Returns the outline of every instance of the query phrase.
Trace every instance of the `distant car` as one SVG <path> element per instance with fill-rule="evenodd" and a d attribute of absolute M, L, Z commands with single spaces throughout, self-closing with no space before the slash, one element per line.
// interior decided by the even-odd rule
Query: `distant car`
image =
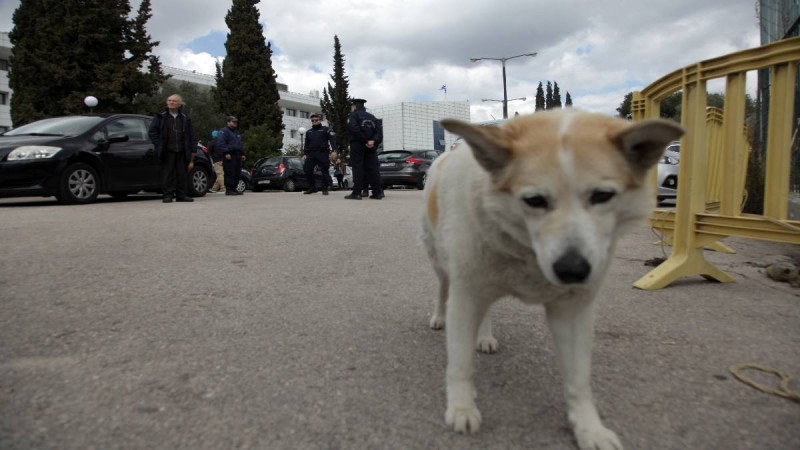
<path fill-rule="evenodd" d="M 74 204 L 92 203 L 101 192 L 119 198 L 144 190 L 156 192 L 161 190 L 161 163 L 156 156 L 154 147 L 147 134 L 151 117 L 129 114 L 97 114 L 93 115 L 56 117 L 33 122 L 8 131 L 0 135 L 0 197 L 43 196 L 54 196 L 63 203 Z M 201 182 L 199 191 L 193 187 L 195 179 L 208 181 L 213 173 L 209 159 L 197 155 L 190 177 L 193 182 L 189 195 L 198 196 L 206 195 Z"/>
<path fill-rule="evenodd" d="M 664 154 L 658 164 L 657 171 L 657 184 L 658 188 L 657 197 L 657 201 L 660 203 L 668 199 L 675 199 L 677 196 L 678 178 L 680 155 L 680 141 L 675 141 L 666 147 Z"/>
<path fill-rule="evenodd" d="M 434 150 L 394 150 L 383 152 L 378 155 L 380 175 L 384 186 L 395 185 L 399 185 L 414 186 L 421 190 L 424 189 L 427 178 L 427 170 L 433 162 L 442 152 Z"/>
<path fill-rule="evenodd" d="M 333 175 L 334 171 L 333 167 L 330 168 L 329 172 L 332 179 L 332 189 L 348 189 L 352 187 L 353 183 L 353 177 L 352 168 L 347 165 L 346 172 L 343 177 L 343 185 L 340 187 L 337 178 Z"/>
<path fill-rule="evenodd" d="M 303 162 L 299 156 L 274 156 L 258 160 L 251 171 L 253 191 L 258 192 L 267 189 L 282 189 L 287 192 L 293 192 L 302 189 L 308 189 L 308 184 L 303 169 Z"/>

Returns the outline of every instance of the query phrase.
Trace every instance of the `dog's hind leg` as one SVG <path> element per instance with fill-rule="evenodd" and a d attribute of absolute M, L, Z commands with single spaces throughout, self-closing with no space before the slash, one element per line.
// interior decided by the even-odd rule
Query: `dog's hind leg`
<path fill-rule="evenodd" d="M 476 346 L 477 350 L 483 353 L 495 353 L 498 348 L 498 343 L 492 333 L 492 325 L 490 315 L 490 310 L 487 310 L 484 315 L 479 328 Z"/>
<path fill-rule="evenodd" d="M 594 313 L 592 298 L 580 298 L 578 299 L 556 301 L 546 305 L 546 315 L 554 341 L 557 356 L 564 381 L 564 389 L 567 407 L 568 419 L 572 427 L 579 449 L 606 450 L 621 450 L 622 446 L 616 434 L 602 424 L 595 405 L 590 385 Z"/>
<path fill-rule="evenodd" d="M 434 310 L 430 322 L 430 327 L 435 330 L 443 329 L 445 325 L 446 309 L 447 299 L 449 288 L 449 280 L 446 273 L 443 270 L 436 268 L 435 271 L 439 280 L 439 296 L 434 302 Z"/>

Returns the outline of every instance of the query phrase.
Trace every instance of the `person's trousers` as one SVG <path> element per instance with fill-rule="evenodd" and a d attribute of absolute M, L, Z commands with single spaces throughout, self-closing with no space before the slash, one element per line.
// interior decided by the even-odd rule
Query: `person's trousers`
<path fill-rule="evenodd" d="M 382 194 L 382 182 L 379 171 L 379 164 L 376 150 L 367 148 L 359 144 L 352 144 L 350 150 L 350 158 L 353 169 L 353 187 L 352 194 L 361 195 L 362 190 L 366 189 L 368 186 L 372 186 L 373 195 L 377 195 Z"/>
<path fill-rule="evenodd" d="M 311 151 L 306 156 L 304 164 L 304 170 L 309 187 L 310 190 L 316 190 L 316 181 L 314 175 L 314 167 L 319 166 L 321 173 L 321 177 L 322 189 L 327 191 L 331 185 L 329 172 L 330 162 L 329 157 L 326 151 Z"/>
<path fill-rule="evenodd" d="M 184 151 L 177 152 L 165 151 L 163 157 L 161 176 L 162 185 L 162 189 L 164 197 L 172 197 L 183 198 L 187 197 L 188 169 Z"/>
<path fill-rule="evenodd" d="M 214 162 L 214 170 L 216 175 L 216 179 L 214 184 L 211 189 L 214 190 L 221 190 L 223 193 L 225 190 L 224 178 L 223 161 Z"/>
<path fill-rule="evenodd" d="M 230 159 L 223 159 L 224 184 L 227 191 L 236 192 L 236 187 L 239 181 L 241 172 L 242 162 L 242 154 L 237 152 L 233 152 Z"/>

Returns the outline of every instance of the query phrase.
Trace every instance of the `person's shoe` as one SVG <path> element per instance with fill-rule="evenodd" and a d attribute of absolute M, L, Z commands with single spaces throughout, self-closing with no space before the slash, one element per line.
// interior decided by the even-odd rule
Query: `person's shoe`
<path fill-rule="evenodd" d="M 384 195 L 380 194 L 374 194 L 368 197 L 371 199 L 382 200 L 380 199 L 384 198 Z"/>
<path fill-rule="evenodd" d="M 330 194 L 329 193 L 328 190 L 323 190 L 322 193 L 322 195 L 326 196 Z"/>
<path fill-rule="evenodd" d="M 193 202 L 194 200 L 193 198 L 189 197 L 178 197 L 177 199 L 176 197 L 176 202 Z"/>
<path fill-rule="evenodd" d="M 234 190 L 235 195 L 244 195 L 244 193 L 243 192 L 235 191 Z"/>
<path fill-rule="evenodd" d="M 232 195 L 236 195 L 238 194 L 233 191 L 226 191 L 225 194 L 227 196 Z"/>
<path fill-rule="evenodd" d="M 365 190 L 362 191 L 361 195 L 362 197 L 366 197 L 369 196 L 369 191 L 365 189 Z"/>
<path fill-rule="evenodd" d="M 303 194 L 313 194 L 317 192 L 317 190 L 315 189 L 309 189 L 305 191 L 304 190 Z"/>
<path fill-rule="evenodd" d="M 219 192 L 219 189 L 211 189 L 207 192 L 211 193 L 215 193 Z"/>
<path fill-rule="evenodd" d="M 174 199 L 170 196 L 164 196 L 162 200 L 163 203 L 171 203 L 173 200 Z"/>
<path fill-rule="evenodd" d="M 362 200 L 362 196 L 358 194 L 351 194 L 344 197 L 345 199 L 358 200 Z"/>

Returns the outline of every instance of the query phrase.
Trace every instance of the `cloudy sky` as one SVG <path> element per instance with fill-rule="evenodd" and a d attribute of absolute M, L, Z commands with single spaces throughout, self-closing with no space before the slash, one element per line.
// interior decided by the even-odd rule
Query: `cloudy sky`
<path fill-rule="evenodd" d="M 352 95 L 368 99 L 368 106 L 408 101 L 469 100 L 473 122 L 503 117 L 501 102 L 481 102 L 482 98 L 503 99 L 502 67 L 499 61 L 470 62 L 470 58 L 483 57 L 500 58 L 536 52 L 539 56 L 518 58 L 506 62 L 508 98 L 528 97 L 527 101 L 509 101 L 509 114 L 533 112 L 536 85 L 551 79 L 558 82 L 563 97 L 569 91 L 575 107 L 613 114 L 627 92 L 641 88 L 666 73 L 697 61 L 760 45 L 755 0 L 502 0 L 454 0 L 389 2 L 384 0 L 319 0 L 312 2 L 277 0 L 262 0 L 259 5 L 264 34 L 274 48 L 273 63 L 279 81 L 288 85 L 290 91 L 303 93 L 324 88 L 332 71 L 333 35 L 340 36 Z M 155 50 L 164 65 L 214 74 L 214 59 L 224 57 L 227 28 L 224 19 L 231 2 L 222 0 L 152 0 L 153 17 L 148 24 L 150 35 L 161 44 Z M 0 31 L 9 31 L 13 25 L 11 17 L 20 0 L 1 0 L 0 5 Z M 135 12 L 141 0 L 130 0 Z"/>

